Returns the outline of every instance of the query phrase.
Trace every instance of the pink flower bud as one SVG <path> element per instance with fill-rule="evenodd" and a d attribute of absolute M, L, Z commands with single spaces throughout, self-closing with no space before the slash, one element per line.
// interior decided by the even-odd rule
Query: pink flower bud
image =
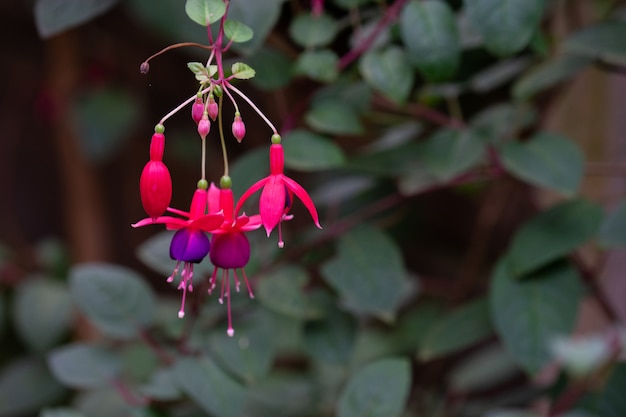
<path fill-rule="evenodd" d="M 150 160 L 145 166 L 141 174 L 140 181 L 140 194 L 143 207 L 150 218 L 155 219 L 160 216 L 165 212 L 171 201 L 172 191 L 172 183 L 169 171 L 162 161 Z"/>
<path fill-rule="evenodd" d="M 210 118 L 214 121 L 215 121 L 218 116 L 219 110 L 218 104 L 214 101 L 213 95 L 210 95 L 208 101 L 208 114 Z"/>
<path fill-rule="evenodd" d="M 163 133 L 157 133 L 155 132 L 152 137 L 150 147 L 150 161 L 162 161 L 164 151 L 165 141 L 165 137 Z"/>
<path fill-rule="evenodd" d="M 197 123 L 199 123 L 202 118 L 204 110 L 204 104 L 201 97 L 196 97 L 194 104 L 192 106 L 192 116 L 193 120 Z"/>
<path fill-rule="evenodd" d="M 210 130 L 210 121 L 209 121 L 207 112 L 204 112 L 204 113 L 198 124 L 198 132 L 201 138 L 205 139 L 208 134 Z"/>
<path fill-rule="evenodd" d="M 240 144 L 246 134 L 246 130 L 245 125 L 242 120 L 239 114 L 240 113 L 236 113 L 233 124 L 232 125 L 232 132 L 235 137 Z"/>

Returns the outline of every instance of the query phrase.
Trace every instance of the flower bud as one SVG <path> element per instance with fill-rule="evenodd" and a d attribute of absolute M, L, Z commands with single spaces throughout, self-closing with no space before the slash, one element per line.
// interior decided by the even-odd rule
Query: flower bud
<path fill-rule="evenodd" d="M 210 130 L 210 121 L 209 121 L 207 112 L 204 112 L 202 117 L 198 123 L 198 132 L 201 138 L 205 139 L 208 134 Z"/>
<path fill-rule="evenodd" d="M 202 118 L 204 110 L 204 104 L 201 96 L 197 96 L 192 106 L 192 110 L 191 112 L 193 120 L 197 123 L 199 123 Z"/>
<path fill-rule="evenodd" d="M 218 116 L 219 112 L 219 108 L 217 103 L 216 103 L 212 94 L 209 95 L 207 110 L 209 116 L 214 122 Z"/>
<path fill-rule="evenodd" d="M 165 141 L 165 137 L 163 133 L 157 133 L 155 132 L 152 137 L 150 147 L 150 161 L 162 161 L 164 151 Z"/>
<path fill-rule="evenodd" d="M 141 174 L 140 181 L 140 194 L 143 207 L 148 216 L 154 219 L 160 216 L 165 212 L 171 201 L 172 193 L 172 183 L 169 171 L 165 164 L 159 160 L 151 160 L 145 166 Z"/>
<path fill-rule="evenodd" d="M 232 132 L 235 137 L 240 144 L 245 135 L 246 131 L 245 125 L 242 120 L 238 111 L 235 115 L 234 121 L 232 125 Z"/>

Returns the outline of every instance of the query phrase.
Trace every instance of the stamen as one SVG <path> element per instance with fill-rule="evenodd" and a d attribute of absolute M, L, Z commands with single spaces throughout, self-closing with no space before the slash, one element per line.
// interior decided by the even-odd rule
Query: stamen
<path fill-rule="evenodd" d="M 223 304 L 223 300 L 225 292 L 225 281 L 227 277 L 226 274 L 227 274 L 227 270 L 224 269 L 223 271 L 221 285 L 221 292 L 219 300 L 220 304 Z"/>
<path fill-rule="evenodd" d="M 240 291 L 240 282 L 237 275 L 236 270 L 237 269 L 233 269 L 234 276 L 234 280 L 236 285 L 236 292 L 239 293 Z"/>
<path fill-rule="evenodd" d="M 228 299 L 227 301 L 228 321 L 228 327 L 227 332 L 228 336 L 232 337 L 234 334 L 234 330 L 232 326 L 231 302 L 230 291 L 230 281 L 227 276 L 226 273 L 228 271 L 224 270 L 226 276 L 225 279 L 227 280 L 226 285 L 226 291 Z"/>
<path fill-rule="evenodd" d="M 244 269 L 242 267 L 241 271 L 244 278 L 245 283 L 249 293 L 249 297 L 252 299 L 254 299 L 255 298 L 250 286 L 249 283 L 247 276 Z"/>
<path fill-rule="evenodd" d="M 284 246 L 284 242 L 282 236 L 282 229 L 281 224 L 282 226 L 282 221 L 279 221 L 278 226 L 278 235 L 279 239 L 278 242 L 278 246 L 279 248 L 283 248 Z"/>
<path fill-rule="evenodd" d="M 174 278 L 174 277 L 178 275 L 178 271 L 180 263 L 178 260 L 173 271 L 171 275 L 167 278 L 166 282 L 170 283 L 173 282 Z"/>
<path fill-rule="evenodd" d="M 215 267 L 210 279 L 209 283 L 208 294 L 211 295 L 216 286 L 216 277 L 218 268 L 216 267 Z"/>

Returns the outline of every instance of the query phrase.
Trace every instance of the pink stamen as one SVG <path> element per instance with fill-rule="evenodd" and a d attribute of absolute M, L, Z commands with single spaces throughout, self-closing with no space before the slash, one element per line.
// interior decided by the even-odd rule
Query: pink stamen
<path fill-rule="evenodd" d="M 172 273 L 167 279 L 166 281 L 169 283 L 173 282 L 174 278 L 174 277 L 178 275 L 178 271 L 180 263 L 180 261 L 177 261 L 177 262 L 174 269 Z"/>
<path fill-rule="evenodd" d="M 211 295 L 216 286 L 216 277 L 218 268 L 214 268 L 214 270 L 210 279 L 209 283 L 208 294 Z"/>
<path fill-rule="evenodd" d="M 232 337 L 234 334 L 234 330 L 232 326 L 231 302 L 230 291 L 230 281 L 226 270 L 224 270 L 224 278 L 226 282 L 227 304 L 228 318 L 228 327 L 227 332 L 228 336 Z"/>
<path fill-rule="evenodd" d="M 282 229 L 281 224 L 282 226 L 282 219 L 278 224 L 278 238 L 279 238 L 278 242 L 278 246 L 279 248 L 283 248 L 284 246 L 284 242 L 282 236 Z"/>
<path fill-rule="evenodd" d="M 240 292 L 240 282 L 239 280 L 235 269 L 233 269 L 234 276 L 234 280 L 236 285 L 236 292 Z"/>
<path fill-rule="evenodd" d="M 225 292 L 225 281 L 228 277 L 226 276 L 227 270 L 223 270 L 221 285 L 221 292 L 219 300 L 220 304 L 223 304 L 223 300 Z"/>
<path fill-rule="evenodd" d="M 249 283 L 247 276 L 244 269 L 242 267 L 241 271 L 244 278 L 245 283 L 249 293 L 249 297 L 252 299 L 254 299 L 255 298 L 250 286 Z"/>

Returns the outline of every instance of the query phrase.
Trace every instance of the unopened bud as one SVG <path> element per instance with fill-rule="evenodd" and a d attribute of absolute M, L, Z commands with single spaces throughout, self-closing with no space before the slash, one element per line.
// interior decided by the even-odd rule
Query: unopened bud
<path fill-rule="evenodd" d="M 197 96 L 194 103 L 192 106 L 192 110 L 191 112 L 193 120 L 197 123 L 199 123 L 202 118 L 204 110 L 204 104 L 201 96 Z"/>
<path fill-rule="evenodd" d="M 148 62 L 142 62 L 140 66 L 140 73 L 143 74 L 147 74 L 149 71 L 150 67 Z"/>
<path fill-rule="evenodd" d="M 140 178 L 140 194 L 143 207 L 147 214 L 154 220 L 165 212 L 171 201 L 172 191 L 172 183 L 169 171 L 163 162 L 151 160 L 145 165 Z"/>
<path fill-rule="evenodd" d="M 208 105 L 208 114 L 210 118 L 214 121 L 215 121 L 218 116 L 219 110 L 218 104 L 216 103 L 212 94 L 210 96 L 209 94 Z"/>
<path fill-rule="evenodd" d="M 209 121 L 207 112 L 204 112 L 202 117 L 198 123 L 198 132 L 201 138 L 205 139 L 208 134 L 210 130 L 210 121 Z"/>
<path fill-rule="evenodd" d="M 232 126 L 232 132 L 235 137 L 240 144 L 245 135 L 246 131 L 245 125 L 241 118 L 239 113 L 237 112 L 234 119 Z"/>

